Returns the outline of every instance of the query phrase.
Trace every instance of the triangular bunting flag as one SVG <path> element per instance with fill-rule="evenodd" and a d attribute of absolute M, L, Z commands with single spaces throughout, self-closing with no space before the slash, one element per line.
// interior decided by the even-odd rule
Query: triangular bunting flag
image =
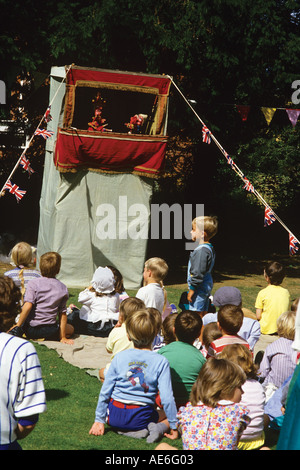
<path fill-rule="evenodd" d="M 288 116 L 294 128 L 297 123 L 298 118 L 300 113 L 300 110 L 298 109 L 286 109 Z"/>
<path fill-rule="evenodd" d="M 261 109 L 264 115 L 268 125 L 270 125 L 270 123 L 273 117 L 276 110 L 276 108 L 274 108 L 262 107 Z"/>
<path fill-rule="evenodd" d="M 241 116 L 243 122 L 245 122 L 247 120 L 250 109 L 250 106 L 244 105 L 236 105 L 236 107 Z"/>

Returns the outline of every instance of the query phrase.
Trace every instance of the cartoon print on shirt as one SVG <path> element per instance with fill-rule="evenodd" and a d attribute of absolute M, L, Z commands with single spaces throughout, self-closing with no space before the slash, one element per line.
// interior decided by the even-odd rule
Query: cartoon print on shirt
<path fill-rule="evenodd" d="M 144 373 L 142 368 L 138 366 L 136 366 L 130 368 L 126 375 L 128 379 L 134 387 L 135 386 L 139 384 L 144 389 L 144 393 L 148 393 L 149 387 L 145 382 L 145 378 Z"/>

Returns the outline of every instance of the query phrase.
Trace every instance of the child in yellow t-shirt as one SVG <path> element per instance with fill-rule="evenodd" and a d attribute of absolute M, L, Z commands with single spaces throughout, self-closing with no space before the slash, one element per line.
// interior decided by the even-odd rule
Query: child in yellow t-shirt
<path fill-rule="evenodd" d="M 125 322 L 129 315 L 137 311 L 145 308 L 144 302 L 138 298 L 132 297 L 128 297 L 122 301 L 120 305 L 119 318 L 117 325 L 113 329 L 110 333 L 107 340 L 106 347 L 107 352 L 112 355 L 112 359 L 119 352 L 129 348 L 133 348 L 133 344 L 131 340 L 129 340 L 125 326 Z M 110 362 L 105 367 L 99 370 L 99 376 L 101 381 L 103 382 L 105 378 L 105 375 L 110 365 Z"/>
<path fill-rule="evenodd" d="M 255 305 L 257 319 L 259 320 L 262 334 L 272 335 L 272 334 L 277 333 L 277 320 L 281 314 L 289 309 L 290 297 L 289 291 L 280 285 L 285 277 L 285 271 L 283 266 L 277 262 L 271 262 L 266 265 L 264 272 L 264 276 L 268 284 L 269 285 L 258 293 Z"/>

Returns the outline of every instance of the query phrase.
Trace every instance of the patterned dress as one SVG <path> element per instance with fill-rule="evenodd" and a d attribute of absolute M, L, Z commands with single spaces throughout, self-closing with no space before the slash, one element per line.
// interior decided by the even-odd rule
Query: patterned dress
<path fill-rule="evenodd" d="M 250 421 L 248 416 L 249 410 L 244 406 L 238 403 L 234 403 L 226 400 L 221 400 L 214 409 L 199 402 L 198 406 L 192 406 L 189 401 L 186 406 L 179 409 L 177 416 L 179 423 L 179 430 L 182 436 L 183 450 L 236 450 L 239 438 L 243 431 Z"/>

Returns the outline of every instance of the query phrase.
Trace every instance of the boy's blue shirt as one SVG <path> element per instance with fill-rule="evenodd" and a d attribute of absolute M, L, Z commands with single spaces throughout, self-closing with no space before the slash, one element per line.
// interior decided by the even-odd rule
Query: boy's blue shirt
<path fill-rule="evenodd" d="M 177 411 L 173 395 L 171 377 L 169 364 L 166 358 L 150 350 L 130 349 L 117 353 L 112 361 L 105 377 L 100 393 L 96 411 L 96 416 L 95 421 L 105 423 L 108 404 L 111 398 L 120 402 L 155 406 L 155 401 L 158 391 L 159 391 L 162 404 L 171 428 L 176 429 L 177 418 L 176 417 Z"/>

